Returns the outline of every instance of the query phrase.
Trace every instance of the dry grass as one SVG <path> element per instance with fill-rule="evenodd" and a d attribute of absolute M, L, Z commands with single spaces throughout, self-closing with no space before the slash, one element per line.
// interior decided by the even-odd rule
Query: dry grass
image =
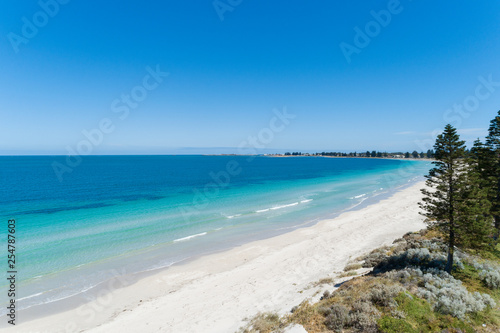
<path fill-rule="evenodd" d="M 341 278 L 355 276 L 359 274 L 355 271 L 350 271 L 348 272 L 344 272 L 338 275 L 340 276 L 337 277 Z"/>
<path fill-rule="evenodd" d="M 326 331 L 324 324 L 324 316 L 318 312 L 318 309 L 316 305 L 312 305 L 307 302 L 304 302 L 298 307 L 290 317 L 291 322 L 299 324 L 303 326 L 307 332 L 312 333 L 321 333 Z"/>
<path fill-rule="evenodd" d="M 318 287 L 322 285 L 332 284 L 334 283 L 334 279 L 332 278 L 323 278 L 318 281 L 312 283 L 306 288 L 310 289 L 308 288 Z"/>
<path fill-rule="evenodd" d="M 362 265 L 358 263 L 354 263 L 352 264 L 348 264 L 344 269 L 345 272 L 356 270 L 362 268 Z"/>
<path fill-rule="evenodd" d="M 288 321 L 286 317 L 284 319 L 275 313 L 260 313 L 252 318 L 245 327 L 240 328 L 239 333 L 281 333 L 287 325 Z"/>

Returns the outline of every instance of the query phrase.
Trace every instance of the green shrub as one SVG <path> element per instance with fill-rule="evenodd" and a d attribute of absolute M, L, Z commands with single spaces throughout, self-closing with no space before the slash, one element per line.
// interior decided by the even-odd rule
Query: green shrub
<path fill-rule="evenodd" d="M 404 293 L 400 293 L 396 298 L 396 302 L 398 303 L 398 308 L 405 313 L 408 320 L 411 320 L 416 323 L 420 326 L 425 326 L 432 320 L 433 316 L 433 310 L 428 302 L 420 298 L 414 297 L 409 294 Z"/>
<path fill-rule="evenodd" d="M 403 333 L 401 332 L 410 333 L 418 333 L 418 331 L 414 329 L 411 325 L 404 320 L 391 317 L 387 316 L 384 316 L 378 320 L 377 325 L 378 323 L 378 328 L 380 332 L 389 333 Z"/>

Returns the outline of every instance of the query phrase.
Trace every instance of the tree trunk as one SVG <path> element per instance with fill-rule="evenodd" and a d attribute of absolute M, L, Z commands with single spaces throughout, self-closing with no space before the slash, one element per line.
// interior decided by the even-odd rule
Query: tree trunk
<path fill-rule="evenodd" d="M 494 203 L 495 209 L 494 219 L 495 227 L 497 234 L 497 236 L 500 230 L 500 176 L 497 175 L 497 192 L 496 203 Z M 500 171 L 500 167 L 496 168 Z"/>
<path fill-rule="evenodd" d="M 447 263 L 445 269 L 450 275 L 453 267 L 453 260 L 455 241 L 455 234 L 453 228 L 454 227 L 450 227 L 449 241 L 448 248 L 448 254 Z"/>
<path fill-rule="evenodd" d="M 493 237 L 495 241 L 496 240 L 498 239 L 500 235 L 500 176 L 496 174 L 497 180 L 497 186 L 496 191 L 497 189 L 496 202 L 491 203 L 493 204 L 492 210 L 495 212 L 491 215 L 493 215 L 494 223 L 494 233 Z M 500 165 L 498 166 L 497 166 L 496 170 L 500 171 Z M 500 155 L 499 158 L 500 160 Z"/>
<path fill-rule="evenodd" d="M 453 171 L 453 163 L 449 163 L 449 169 L 451 170 L 448 181 L 449 181 L 449 205 L 448 209 L 449 219 L 449 235 L 448 254 L 447 263 L 445 269 L 450 275 L 452 270 L 453 264 L 453 258 L 455 242 L 455 236 L 454 213 L 454 195 L 453 176 L 454 172 Z"/>
<path fill-rule="evenodd" d="M 494 224 L 496 232 L 496 235 L 500 234 L 500 217 L 498 214 L 498 213 L 493 216 L 494 220 Z"/>

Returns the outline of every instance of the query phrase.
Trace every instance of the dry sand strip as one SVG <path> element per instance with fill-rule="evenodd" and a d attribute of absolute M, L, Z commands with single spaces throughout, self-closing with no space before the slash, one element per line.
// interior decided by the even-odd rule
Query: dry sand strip
<path fill-rule="evenodd" d="M 380 246 L 391 242 L 407 232 L 420 230 L 425 226 L 417 204 L 421 199 L 420 189 L 425 185 L 421 182 L 396 193 L 391 197 L 359 210 L 347 212 L 334 219 L 322 221 L 314 226 L 296 230 L 273 238 L 254 242 L 220 253 L 205 256 L 188 263 L 167 269 L 145 278 L 132 285 L 114 291 L 104 299 L 96 300 L 99 304 L 88 304 L 84 307 L 16 325 L 15 332 L 76 332 L 109 333 L 136 332 L 215 333 L 234 332 L 245 323 L 243 319 L 264 311 L 288 312 L 295 305 L 312 296 L 317 291 L 307 286 L 323 278 L 336 276 L 334 272 L 341 271 L 349 260 Z"/>

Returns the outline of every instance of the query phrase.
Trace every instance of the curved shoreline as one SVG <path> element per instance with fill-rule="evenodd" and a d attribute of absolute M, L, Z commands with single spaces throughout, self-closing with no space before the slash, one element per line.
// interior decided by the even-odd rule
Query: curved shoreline
<path fill-rule="evenodd" d="M 243 318 L 252 316 L 261 311 L 286 311 L 312 295 L 313 289 L 306 289 L 307 285 L 324 277 L 333 277 L 335 271 L 341 271 L 348 260 L 394 239 L 409 231 L 419 230 L 424 227 L 423 217 L 419 215 L 417 203 L 421 197 L 419 189 L 423 187 L 423 181 L 397 192 L 389 198 L 356 210 L 345 212 L 336 218 L 321 221 L 313 226 L 297 229 L 275 237 L 251 242 L 229 250 L 200 257 L 155 273 L 136 281 L 122 281 L 123 285 L 116 282 L 105 286 L 104 292 L 92 301 L 77 308 L 29 321 L 16 325 L 15 332 L 75 332 L 79 331 L 102 332 L 119 332 L 125 329 L 148 332 L 160 330 L 178 332 L 233 332 L 243 324 Z"/>
<path fill-rule="evenodd" d="M 299 218 L 295 221 L 287 226 L 279 228 L 267 230 L 267 235 L 261 231 L 236 241 L 230 241 L 226 244 L 220 244 L 210 248 L 190 254 L 184 257 L 161 266 L 133 272 L 126 272 L 118 266 L 103 271 L 108 277 L 98 283 L 86 288 L 82 291 L 75 292 L 70 295 L 65 295 L 64 297 L 48 301 L 42 304 L 36 304 L 18 309 L 18 313 L 31 320 L 35 320 L 44 317 L 56 314 L 63 311 L 76 308 L 86 304 L 92 299 L 99 296 L 103 297 L 103 293 L 109 292 L 109 285 L 127 286 L 149 276 L 165 270 L 172 266 L 182 265 L 202 257 L 230 250 L 249 243 L 279 236 L 286 233 L 302 228 L 311 227 L 324 220 L 330 220 L 346 212 L 357 210 L 385 199 L 419 181 L 419 177 L 408 180 L 407 184 L 400 185 L 387 191 L 369 195 L 363 194 L 363 198 L 361 201 L 339 210 L 333 210 L 316 217 L 307 219 Z M 206 233 L 199 234 L 193 235 L 175 240 L 172 242 L 187 240 Z M 43 292 L 36 294 L 43 295 Z M 0 328 L 4 325 L 0 324 Z"/>

